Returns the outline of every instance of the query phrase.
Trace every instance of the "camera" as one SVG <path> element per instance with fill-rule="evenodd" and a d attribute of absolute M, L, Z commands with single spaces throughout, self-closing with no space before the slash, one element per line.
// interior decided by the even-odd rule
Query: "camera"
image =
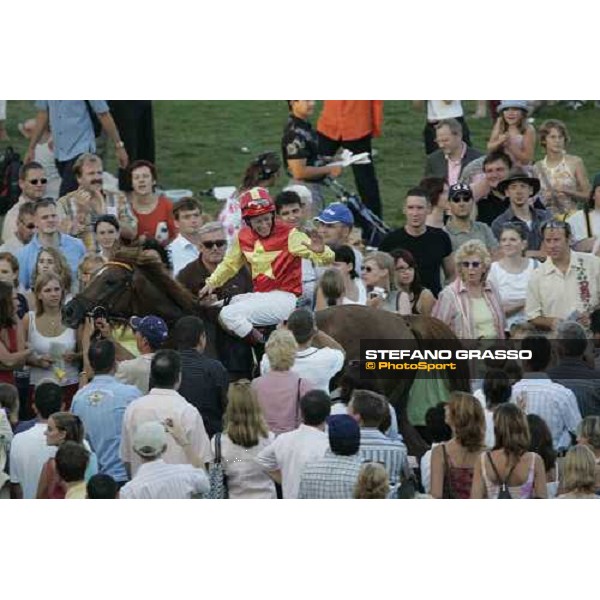
<path fill-rule="evenodd" d="M 381 287 L 374 287 L 372 291 L 369 294 L 369 298 L 373 299 L 376 298 L 380 298 L 384 300 L 387 299 L 388 294 L 387 293 L 385 289 Z"/>
<path fill-rule="evenodd" d="M 96 306 L 86 315 L 90 317 L 94 320 L 101 319 L 107 320 L 108 318 L 108 311 L 102 306 Z"/>

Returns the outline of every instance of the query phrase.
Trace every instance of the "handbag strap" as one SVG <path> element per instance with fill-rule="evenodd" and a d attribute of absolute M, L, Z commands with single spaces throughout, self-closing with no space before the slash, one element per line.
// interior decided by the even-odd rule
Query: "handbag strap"
<path fill-rule="evenodd" d="M 215 441 L 215 458 L 214 463 L 217 464 L 221 464 L 222 455 L 221 454 L 221 433 L 217 432 L 214 437 Z"/>
<path fill-rule="evenodd" d="M 500 477 L 499 473 L 491 457 L 491 453 L 489 451 L 485 453 L 491 465 L 500 487 L 508 487 L 508 481 L 510 477 L 515 469 L 519 461 L 516 462 L 510 469 L 507 475 L 504 479 Z"/>

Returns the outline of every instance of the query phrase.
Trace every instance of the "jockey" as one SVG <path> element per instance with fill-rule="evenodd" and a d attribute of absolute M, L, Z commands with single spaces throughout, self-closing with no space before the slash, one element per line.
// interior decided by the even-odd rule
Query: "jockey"
<path fill-rule="evenodd" d="M 206 281 L 206 285 L 199 292 L 200 299 L 210 294 L 229 280 L 246 264 L 251 268 L 254 292 L 233 297 L 229 305 L 221 310 L 219 320 L 225 328 L 252 344 L 264 343 L 263 336 L 254 326 L 274 325 L 285 320 L 296 307 L 296 302 L 302 291 L 301 258 L 308 258 L 318 265 L 325 265 L 334 262 L 334 253 L 316 232 L 310 237 L 297 229 L 275 218 L 275 205 L 265 188 L 255 187 L 243 193 L 240 198 L 241 211 L 244 224 L 234 239 L 223 261 Z"/>

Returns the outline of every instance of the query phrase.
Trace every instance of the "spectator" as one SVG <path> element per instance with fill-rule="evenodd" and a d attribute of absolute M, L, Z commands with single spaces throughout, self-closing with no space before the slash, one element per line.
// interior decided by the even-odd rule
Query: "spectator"
<path fill-rule="evenodd" d="M 345 353 L 341 346 L 331 337 L 317 329 L 314 316 L 310 310 L 304 308 L 293 311 L 287 321 L 287 328 L 293 335 L 298 347 L 291 370 L 301 377 L 314 383 L 314 389 L 320 389 L 328 393 L 331 379 L 342 369 L 345 358 Z M 271 370 L 269 355 L 264 354 L 261 363 L 261 371 L 263 375 Z"/>
<path fill-rule="evenodd" d="M 547 498 L 557 498 L 559 486 L 559 477 L 557 455 L 553 447 L 552 438 L 549 428 L 543 419 L 535 414 L 528 414 L 527 419 L 531 439 L 529 450 L 540 456 L 544 464 L 547 484 Z"/>
<path fill-rule="evenodd" d="M 491 258 L 485 246 L 478 240 L 471 240 L 463 244 L 457 252 L 455 258 L 458 276 L 455 281 L 446 286 L 440 294 L 439 299 L 433 310 L 432 315 L 447 324 L 458 338 L 473 339 L 504 339 L 505 319 L 498 291 L 485 279 L 491 263 Z"/>
<path fill-rule="evenodd" d="M 56 472 L 66 489 L 64 499 L 86 499 L 86 489 L 85 474 L 89 460 L 90 453 L 84 448 L 82 444 L 72 441 L 65 441 L 57 450 L 55 459 L 56 467 Z"/>
<path fill-rule="evenodd" d="M 551 119 L 543 122 L 539 129 L 540 143 L 546 154 L 543 159 L 535 163 L 534 171 L 540 179 L 542 192 L 545 203 L 555 218 L 567 218 L 573 216 L 578 206 L 578 202 L 588 200 L 590 189 L 588 177 L 583 161 L 580 157 L 566 154 L 566 146 L 571 139 L 566 126 L 562 121 Z"/>
<path fill-rule="evenodd" d="M 334 267 L 339 270 L 343 277 L 344 281 L 344 294 L 342 300 L 342 304 L 355 304 L 366 305 L 367 301 L 367 291 L 356 269 L 356 255 L 354 250 L 351 246 L 345 245 L 334 247 L 335 257 Z M 319 296 L 317 291 L 317 307 L 319 302 Z"/>
<path fill-rule="evenodd" d="M 0 383 L 0 413 L 4 412 L 8 424 L 13 431 L 15 431 L 19 423 L 19 397 L 17 388 L 13 384 L 7 383 Z"/>
<path fill-rule="evenodd" d="M 8 252 L 0 252 L 0 281 L 10 284 L 15 289 L 18 306 L 16 313 L 19 319 L 22 319 L 25 314 L 29 311 L 29 305 L 23 289 L 19 283 L 19 265 L 18 261 L 14 255 Z"/>
<path fill-rule="evenodd" d="M 331 268 L 325 270 L 320 277 L 317 292 L 317 302 L 315 306 L 315 310 L 323 310 L 329 307 L 344 305 L 345 282 L 342 274 L 337 268 Z"/>
<path fill-rule="evenodd" d="M 90 478 L 87 484 L 87 499 L 97 499 L 104 500 L 117 499 L 119 494 L 119 489 L 117 484 L 111 476 L 109 475 L 98 473 Z"/>
<path fill-rule="evenodd" d="M 71 291 L 73 288 L 73 278 L 69 267 L 64 257 L 59 250 L 52 247 L 40 248 L 32 275 L 30 288 L 34 290 L 37 279 L 41 274 L 53 273 L 59 277 L 62 289 L 66 292 L 65 304 L 71 299 Z M 31 298 L 32 303 L 35 303 L 35 298 Z"/>
<path fill-rule="evenodd" d="M 61 315 L 64 299 L 66 293 L 58 276 L 51 271 L 38 277 L 34 288 L 35 302 L 35 309 L 26 314 L 23 319 L 23 328 L 25 332 L 25 340 L 32 352 L 27 358 L 27 364 L 31 366 L 30 375 L 30 391 L 32 392 L 36 385 L 43 380 L 49 378 L 53 379 L 62 386 L 66 407 L 70 407 L 71 401 L 78 388 L 78 384 L 81 356 L 78 347 L 76 331 L 63 325 Z"/>
<path fill-rule="evenodd" d="M 491 226 L 495 219 L 505 212 L 510 206 L 510 201 L 506 198 L 504 193 L 499 191 L 498 186 L 508 176 L 509 172 L 512 168 L 512 161 L 508 155 L 501 151 L 489 153 L 484 159 L 482 164 L 484 177 L 479 182 L 473 181 L 472 188 L 477 204 L 477 220 Z"/>
<path fill-rule="evenodd" d="M 210 462 L 211 458 L 209 439 L 206 433 L 201 416 L 197 409 L 186 401 L 177 391 L 181 381 L 181 359 L 174 350 L 160 350 L 152 357 L 150 377 L 150 390 L 148 394 L 131 402 L 126 409 L 123 424 L 120 449 L 120 456 L 130 474 L 135 475 L 139 467 L 143 463 L 142 456 L 137 450 L 142 446 L 136 445 L 135 434 L 142 424 L 151 421 L 162 422 L 169 418 L 179 428 L 187 439 L 186 443 L 195 456 L 201 458 L 204 463 Z M 171 464 L 188 464 L 192 462 L 186 454 L 186 450 L 178 445 L 175 439 L 169 439 L 164 450 L 161 444 L 153 446 L 152 459 L 162 455 L 164 462 Z"/>
<path fill-rule="evenodd" d="M 412 254 L 408 251 L 401 249 L 393 250 L 391 254 L 395 262 L 395 271 L 399 294 L 398 301 L 399 313 L 403 315 L 408 315 L 415 314 L 430 317 L 435 302 L 435 298 L 429 289 L 424 287 L 421 282 L 417 264 Z"/>
<path fill-rule="evenodd" d="M 94 224 L 94 234 L 96 243 L 99 248 L 98 254 L 107 262 L 113 259 L 120 246 L 120 234 L 121 226 L 117 218 L 111 214 L 103 214 L 98 217 Z"/>
<path fill-rule="evenodd" d="M 139 353 L 138 357 L 122 361 L 118 364 L 115 376 L 118 381 L 136 386 L 144 395 L 148 393 L 150 381 L 151 361 L 168 337 L 168 329 L 166 323 L 159 317 L 152 315 L 144 317 L 131 317 L 130 325 L 135 334 L 136 345 Z"/>
<path fill-rule="evenodd" d="M 311 390 L 300 399 L 300 409 L 302 424 L 296 429 L 278 436 L 275 441 L 260 452 L 256 460 L 275 482 L 281 484 L 283 499 L 294 499 L 298 497 L 301 475 L 306 464 L 324 456 L 329 446 L 328 437 L 325 432 L 326 420 L 330 413 L 331 403 L 329 396 L 321 390 Z"/>
<path fill-rule="evenodd" d="M 212 438 L 215 433 L 223 431 L 223 416 L 227 402 L 227 391 L 229 383 L 227 371 L 219 361 L 206 357 L 204 353 L 206 345 L 206 334 L 203 321 L 195 316 L 185 316 L 178 320 L 173 330 L 173 340 L 181 358 L 182 372 L 181 382 L 178 391 L 189 403 L 196 407 L 202 417 L 208 437 Z"/>
<path fill-rule="evenodd" d="M 382 252 L 373 252 L 366 256 L 363 264 L 361 277 L 367 291 L 367 306 L 392 312 L 398 312 L 400 307 L 399 304 L 399 293 L 397 289 L 394 261 L 390 254 Z"/>
<path fill-rule="evenodd" d="M 63 233 L 72 235 L 82 241 L 89 252 L 99 250 L 93 234 L 97 220 L 102 215 L 109 214 L 117 218 L 120 225 L 119 232 L 124 239 L 131 240 L 136 237 L 137 227 L 137 222 L 124 194 L 109 192 L 103 189 L 103 164 L 101 159 L 94 154 L 86 153 L 77 158 L 73 166 L 73 172 L 76 178 L 78 186 L 76 190 L 61 197 L 58 201 L 57 208 L 60 221 L 60 228 Z"/>
<path fill-rule="evenodd" d="M 500 241 L 501 257 L 492 263 L 486 280 L 493 285 L 498 292 L 506 321 L 506 331 L 508 332 L 513 325 L 526 322 L 525 308 L 528 282 L 538 265 L 537 260 L 525 256 L 528 244 L 526 228 L 520 222 L 507 222 L 501 227 Z"/>
<path fill-rule="evenodd" d="M 12 236 L 10 241 L 2 244 L 0 247 L 0 253 L 10 253 L 15 256 L 31 241 L 35 233 L 35 224 L 34 220 L 35 208 L 35 202 L 25 202 L 19 206 L 18 212 L 16 216 L 16 221 L 12 230 Z"/>
<path fill-rule="evenodd" d="M 508 197 L 510 204 L 509 208 L 492 222 L 491 226 L 496 238 L 500 238 L 502 227 L 506 222 L 518 222 L 527 227 L 528 235 L 528 255 L 536 257 L 542 256 L 540 250 L 543 239 L 542 226 L 544 222 L 551 218 L 551 213 L 545 210 L 535 208 L 530 205 L 530 198 L 537 194 L 540 188 L 540 183 L 538 179 L 529 176 L 524 170 L 514 168 L 505 179 L 498 184 L 498 191 Z"/>
<path fill-rule="evenodd" d="M 495 499 L 507 493 L 514 499 L 547 498 L 545 470 L 543 460 L 536 454 L 529 451 L 530 443 L 530 434 L 525 414 L 516 405 L 508 403 L 500 406 L 496 409 L 494 416 L 495 448 L 490 452 L 482 453 L 475 466 L 475 470 L 471 498 L 478 499 L 486 498 Z"/>
<path fill-rule="evenodd" d="M 591 416 L 584 418 L 579 427 L 577 437 L 577 443 L 588 446 L 594 455 L 595 463 L 596 482 L 595 485 L 596 492 L 600 491 L 600 417 L 596 416 Z"/>
<path fill-rule="evenodd" d="M 348 415 L 335 415 L 330 417 L 327 422 L 330 448 L 326 450 L 325 455 L 313 462 L 307 463 L 301 476 L 298 499 L 352 499 L 363 460 L 359 454 L 360 442 L 360 429 L 356 421 Z"/>
<path fill-rule="evenodd" d="M 92 279 L 95 274 L 105 263 L 104 258 L 98 254 L 88 253 L 83 258 L 78 268 L 78 288 L 81 292 L 85 289 Z"/>
<path fill-rule="evenodd" d="M 320 155 L 331 157 L 342 147 L 356 154 L 365 152 L 372 156 L 371 137 L 380 137 L 383 118 L 383 100 L 326 100 L 323 105 L 323 109 L 317 124 L 319 151 Z M 359 195 L 366 206 L 379 216 L 383 215 L 378 184 L 372 159 L 369 163 L 362 165 L 352 165 L 353 174 Z"/>
<path fill-rule="evenodd" d="M 300 399 L 309 391 L 316 388 L 314 382 L 291 370 L 295 362 L 298 345 L 291 331 L 279 329 L 273 332 L 267 342 L 265 349 L 271 370 L 252 381 L 252 388 L 256 393 L 270 431 L 277 435 L 296 429 L 300 424 Z"/>
<path fill-rule="evenodd" d="M 485 374 L 482 389 L 475 392 L 474 396 L 483 401 L 485 424 L 485 432 L 484 445 L 489 449 L 493 448 L 495 444 L 494 431 L 494 413 L 498 406 L 510 401 L 512 392 L 512 385 L 507 372 L 508 370 L 505 365 L 504 369 L 488 368 Z M 477 392 L 481 392 L 480 396 Z"/>
<path fill-rule="evenodd" d="M 135 462 L 139 464 L 139 468 L 135 472 L 131 481 L 120 490 L 120 499 L 189 499 L 200 494 L 207 494 L 211 488 L 205 470 L 188 464 L 181 464 L 180 460 L 175 463 L 167 459 L 171 442 L 168 436 L 163 423 L 153 420 L 147 420 L 139 423 L 133 434 L 131 446 L 136 455 Z M 125 453 L 130 454 L 128 447 L 124 448 Z"/>
<path fill-rule="evenodd" d="M 557 345 L 560 358 L 558 364 L 548 369 L 547 374 L 553 381 L 566 387 L 574 393 L 582 417 L 593 416 L 600 416 L 600 370 L 595 369 L 584 359 L 587 353 L 588 343 L 587 334 L 584 328 L 578 323 L 569 321 L 559 323 L 557 330 Z"/>
<path fill-rule="evenodd" d="M 21 190 L 21 194 L 16 203 L 7 212 L 4 218 L 2 229 L 2 239 L 5 244 L 12 244 L 19 240 L 19 236 L 25 233 L 17 227 L 22 206 L 29 203 L 35 204 L 46 196 L 47 177 L 41 164 L 37 162 L 33 161 L 21 166 L 19 173 L 19 186 Z"/>
<path fill-rule="evenodd" d="M 541 231 L 548 258 L 532 275 L 529 281 L 526 300 L 526 317 L 538 329 L 555 330 L 560 320 L 568 318 L 576 320 L 585 327 L 589 327 L 589 316 L 593 308 L 600 305 L 600 258 L 589 254 L 572 251 L 570 247 L 572 237 L 569 223 L 553 220 L 545 223 Z"/>
<path fill-rule="evenodd" d="M 567 222 L 570 226 L 572 230 L 574 249 L 580 252 L 590 252 L 597 255 L 600 247 L 600 177 L 593 185 L 587 202 L 584 206 L 582 210 L 578 210 L 574 214 L 567 218 Z"/>
<path fill-rule="evenodd" d="M 58 449 L 63 443 L 72 442 L 89 450 L 89 446 L 84 439 L 84 428 L 80 418 L 68 412 L 59 412 L 51 415 L 48 419 L 45 433 L 47 445 Z M 37 488 L 37 499 L 64 499 L 68 489 L 66 483 L 61 478 L 57 471 L 55 458 L 49 458 L 42 468 Z M 98 465 L 96 455 L 90 452 L 84 473 L 86 482 L 92 476 L 98 472 Z"/>
<path fill-rule="evenodd" d="M 450 237 L 453 251 L 456 252 L 461 245 L 471 240 L 479 240 L 484 244 L 490 253 L 495 253 L 498 247 L 498 243 L 490 227 L 484 223 L 472 220 L 473 208 L 473 194 L 470 187 L 466 184 L 462 183 L 458 183 L 450 187 L 449 191 L 450 209 L 450 217 L 444 228 Z"/>
<path fill-rule="evenodd" d="M 171 203 L 164 195 L 157 195 L 155 192 L 157 180 L 157 171 L 155 165 L 145 160 L 139 160 L 132 163 L 128 169 L 133 191 L 130 196 L 130 200 L 133 213 L 137 220 L 137 236 L 145 238 L 155 238 L 161 245 L 165 246 L 176 237 L 176 232 Z"/>
<path fill-rule="evenodd" d="M 471 395 L 463 392 L 453 392 L 446 407 L 446 420 L 452 431 L 452 437 L 450 441 L 441 444 L 432 451 L 431 466 L 431 495 L 435 498 L 466 499 L 470 498 L 474 469 L 484 448 L 485 419 L 481 406 L 477 399 Z"/>
<path fill-rule="evenodd" d="M 467 145 L 463 138 L 463 126 L 455 119 L 441 119 L 435 126 L 436 134 L 436 142 L 439 148 L 427 156 L 425 167 L 424 177 L 437 177 L 445 179 L 450 187 L 458 182 L 462 171 L 469 163 L 481 156 L 481 152 Z"/>
<path fill-rule="evenodd" d="M 497 107 L 498 116 L 494 125 L 487 147 L 488 152 L 503 151 L 510 156 L 514 166 L 522 168 L 530 166 L 533 161 L 535 149 L 536 137 L 535 128 L 526 121 L 529 110 L 526 100 L 505 100 Z"/>
<path fill-rule="evenodd" d="M 406 447 L 401 440 L 390 440 L 378 429 L 389 413 L 387 400 L 382 396 L 374 392 L 363 390 L 354 390 L 348 409 L 349 414 L 357 421 L 361 429 L 360 454 L 364 460 L 382 461 L 385 465 L 390 479 L 390 484 L 394 489 L 408 474 L 408 468 Z"/>
<path fill-rule="evenodd" d="M 435 448 L 444 442 L 449 441 L 452 437 L 452 431 L 446 421 L 445 415 L 446 409 L 446 403 L 440 403 L 428 409 L 425 415 L 425 420 L 428 440 L 431 441 L 431 448 L 421 457 L 420 466 L 421 483 L 426 494 L 431 494 L 431 469 L 432 453 Z"/>
<path fill-rule="evenodd" d="M 317 231 L 323 238 L 323 242 L 333 248 L 343 245 L 349 245 L 352 249 L 355 255 L 355 271 L 361 272 L 363 258 L 359 250 L 350 244 L 350 236 L 354 223 L 354 218 L 349 208 L 343 202 L 335 202 L 330 204 L 315 217 L 317 224 Z"/>
<path fill-rule="evenodd" d="M 562 494 L 557 498 L 562 499 L 600 499 L 600 496 L 596 494 L 596 462 L 593 452 L 586 446 L 582 445 L 578 445 L 568 450 L 564 464 L 563 483 Z"/>
<path fill-rule="evenodd" d="M 413 255 L 418 266 L 422 282 L 437 297 L 441 289 L 440 269 L 443 269 L 446 280 L 451 281 L 454 277 L 454 265 L 451 240 L 446 232 L 440 229 L 426 225 L 426 220 L 430 207 L 428 192 L 420 188 L 412 188 L 407 193 L 404 209 L 406 220 L 405 226 L 391 232 L 384 238 L 379 247 L 380 252 L 391 252 L 399 248 L 407 250 Z"/>
<path fill-rule="evenodd" d="M 16 292 L 10 284 L 0 281 L 0 382 L 15 385 L 14 369 L 23 366 L 31 353 L 31 349 L 26 348 L 22 323 L 16 313 Z"/>
<path fill-rule="evenodd" d="M 36 417 L 34 425 L 25 431 L 15 434 L 11 445 L 10 458 L 10 469 L 11 497 L 17 499 L 32 499 L 36 498 L 39 479 L 44 465 L 55 454 L 55 447 L 47 445 L 45 434 L 49 417 L 54 414 L 64 409 L 61 388 L 54 382 L 43 382 L 35 388 L 34 401 L 34 410 Z"/>
<path fill-rule="evenodd" d="M 230 244 L 242 225 L 242 218 L 239 198 L 245 192 L 255 187 L 260 187 L 267 190 L 275 184 L 281 168 L 281 161 L 275 153 L 271 152 L 267 152 L 259 155 L 252 161 L 245 171 L 241 185 L 235 193 L 228 198 L 223 209 L 219 215 L 218 219 L 223 233 L 223 238 Z"/>
<path fill-rule="evenodd" d="M 196 200 L 192 198 L 183 198 L 173 205 L 172 211 L 174 220 L 175 227 L 178 232 L 177 236 L 167 247 L 170 252 L 173 265 L 173 276 L 176 277 L 179 272 L 187 265 L 198 258 L 199 254 L 199 228 L 201 225 L 201 215 L 202 211 L 200 203 Z"/>
<path fill-rule="evenodd" d="M 119 450 L 125 410 L 131 402 L 142 395 L 138 388 L 118 382 L 114 376 L 116 368 L 114 343 L 106 338 L 92 343 L 89 347 L 87 353 L 89 364 L 94 373 L 93 380 L 79 390 L 72 400 L 71 412 L 80 418 L 87 433 L 87 438 L 97 454 L 100 473 L 109 474 L 120 487 L 125 484 L 128 478 L 119 454 Z"/>
<path fill-rule="evenodd" d="M 104 131 L 114 144 L 117 159 L 120 167 L 125 169 L 129 160 L 125 147 L 105 101 L 101 100 L 42 100 L 36 102 L 37 113 L 35 129 L 30 138 L 29 148 L 25 157 L 25 163 L 33 157 L 36 145 L 48 129 L 53 132 L 54 150 L 58 170 L 62 179 L 59 195 L 63 196 L 77 188 L 77 182 L 74 175 L 73 168 L 77 158 L 82 154 L 96 151 L 94 128 L 91 113 L 95 113 Z"/>
<path fill-rule="evenodd" d="M 48 199 L 44 199 L 36 202 L 34 221 L 37 231 L 30 242 L 23 248 L 17 257 L 19 261 L 20 269 L 19 277 L 21 285 L 25 288 L 30 287 L 34 267 L 41 248 L 53 247 L 61 252 L 70 267 L 72 278 L 76 278 L 78 264 L 85 254 L 85 247 L 81 241 L 73 237 L 59 232 L 58 228 L 59 222 L 55 201 Z"/>
<path fill-rule="evenodd" d="M 419 187 L 427 192 L 429 201 L 431 208 L 429 213 L 426 218 L 426 225 L 428 226 L 442 229 L 448 219 L 449 203 L 448 195 L 449 187 L 444 178 L 436 177 L 423 178 L 419 183 Z"/>
<path fill-rule="evenodd" d="M 366 462 L 361 467 L 354 492 L 354 499 L 388 499 L 390 492 L 389 477 L 384 465 L 374 462 Z"/>
<path fill-rule="evenodd" d="M 317 135 L 308 120 L 314 110 L 315 102 L 311 100 L 288 100 L 289 117 L 283 133 L 281 145 L 283 158 L 293 183 L 305 185 L 311 190 L 314 208 L 319 210 L 323 209 L 323 193 L 321 189 L 321 182 L 326 176 L 337 177 L 341 174 L 342 168 L 338 166 L 320 166 L 323 162 L 319 154 L 318 141 Z"/>
<path fill-rule="evenodd" d="M 227 409 L 225 419 L 225 429 L 221 438 L 221 453 L 223 469 L 227 478 L 228 498 L 233 499 L 276 499 L 276 491 L 273 481 L 256 461 L 256 457 L 275 440 L 275 436 L 268 429 L 255 393 L 249 380 L 240 380 L 231 384 L 229 388 Z M 213 437 L 212 444 L 213 454 L 215 441 Z"/>
<path fill-rule="evenodd" d="M 441 120 L 454 119 L 461 125 L 463 132 L 463 139 L 467 145 L 471 145 L 469 128 L 464 118 L 464 112 L 461 100 L 426 100 L 426 105 L 427 121 L 423 133 L 425 148 L 425 153 L 428 155 L 438 150 L 438 145 L 436 141 L 436 129 Z M 424 101 L 413 101 L 414 108 L 420 108 Z"/>
<path fill-rule="evenodd" d="M 578 426 L 582 419 L 576 398 L 572 391 L 560 384 L 553 382 L 547 375 L 547 369 L 550 363 L 552 353 L 550 342 L 547 338 L 541 335 L 529 335 L 522 341 L 521 349 L 531 351 L 532 359 L 523 362 L 524 366 L 523 378 L 513 386 L 512 402 L 523 402 L 526 414 L 538 414 L 547 424 L 551 432 L 555 451 L 565 451 L 572 443 L 571 433 L 575 437 Z"/>

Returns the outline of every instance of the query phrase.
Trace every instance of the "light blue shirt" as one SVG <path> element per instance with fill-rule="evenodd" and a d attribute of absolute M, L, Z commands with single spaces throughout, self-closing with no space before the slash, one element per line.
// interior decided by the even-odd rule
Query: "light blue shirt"
<path fill-rule="evenodd" d="M 54 144 L 54 154 L 57 160 L 61 162 L 67 161 L 87 152 L 96 152 L 96 146 L 93 126 L 85 100 L 39 100 L 34 104 L 38 110 L 48 112 L 50 128 L 52 132 Z M 88 100 L 92 108 L 97 114 L 107 113 L 109 109 L 105 100 Z"/>
<path fill-rule="evenodd" d="M 32 239 L 21 251 L 17 256 L 19 263 L 19 280 L 21 284 L 25 289 L 29 289 L 33 284 L 32 279 L 38 254 L 42 247 L 37 232 Z M 60 238 L 58 250 L 62 253 L 71 269 L 74 283 L 78 280 L 77 273 L 77 269 L 80 262 L 86 252 L 85 247 L 82 241 L 76 238 L 66 234 L 59 233 Z M 71 290 L 66 290 L 67 294 Z"/>
<path fill-rule="evenodd" d="M 112 375 L 96 375 L 93 381 L 77 392 L 73 399 L 71 412 L 80 417 L 84 425 L 87 438 L 97 456 L 100 473 L 110 475 L 117 482 L 127 481 L 128 477 L 124 466 L 120 458 L 119 452 L 124 414 L 127 407 L 132 401 L 142 396 L 142 392 L 134 386 L 118 382 Z"/>

